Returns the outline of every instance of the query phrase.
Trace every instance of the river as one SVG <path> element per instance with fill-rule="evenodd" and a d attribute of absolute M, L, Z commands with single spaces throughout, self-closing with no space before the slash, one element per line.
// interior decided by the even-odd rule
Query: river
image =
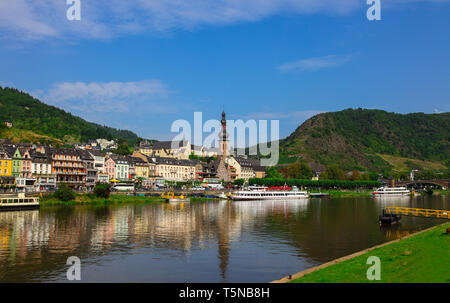
<path fill-rule="evenodd" d="M 450 198 L 446 196 L 420 196 L 422 197 L 381 199 L 365 198 L 329 198 L 294 201 L 210 202 L 198 202 L 189 204 L 130 204 L 115 206 L 94 206 L 44 207 L 39 210 L 27 211 L 0 212 L 0 282 L 67 282 L 66 272 L 69 267 L 66 263 L 69 256 L 77 256 L 81 261 L 81 282 L 268 282 L 381 243 L 445 222 L 441 219 L 403 217 L 399 226 L 380 228 L 377 217 L 385 206 L 399 206 L 450 210 Z"/>

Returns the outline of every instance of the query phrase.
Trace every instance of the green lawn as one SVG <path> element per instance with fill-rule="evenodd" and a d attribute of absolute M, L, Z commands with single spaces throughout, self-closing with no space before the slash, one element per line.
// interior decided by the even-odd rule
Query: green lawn
<path fill-rule="evenodd" d="M 49 206 L 72 205 L 76 205 L 99 204 L 110 204 L 139 203 L 163 203 L 166 201 L 159 197 L 148 197 L 138 196 L 116 195 L 111 195 L 109 199 L 95 197 L 87 195 L 76 195 L 75 200 L 66 202 L 58 200 L 54 198 L 49 198 L 45 197 L 41 199 L 40 204 L 42 206 Z"/>
<path fill-rule="evenodd" d="M 393 283 L 450 283 L 450 234 L 446 234 L 446 228 L 450 228 L 450 222 L 425 232 L 371 251 L 362 255 L 316 271 L 290 282 L 293 283 L 366 283 L 370 282 Z M 370 266 L 365 263 L 370 256 L 376 256 L 380 258 L 381 264 L 381 281 L 369 281 L 365 275 Z"/>
<path fill-rule="evenodd" d="M 40 201 L 40 206 L 53 206 L 76 205 L 84 205 L 107 204 L 121 204 L 156 203 L 166 203 L 166 200 L 158 196 L 155 197 L 151 196 L 143 197 L 145 196 L 133 196 L 112 194 L 109 199 L 101 198 L 96 197 L 91 194 L 90 195 L 84 194 L 77 194 L 74 200 L 65 202 L 59 200 L 52 197 L 48 197 L 44 196 Z M 204 202 L 218 200 L 214 198 L 196 197 L 191 197 L 190 200 L 192 202 Z"/>

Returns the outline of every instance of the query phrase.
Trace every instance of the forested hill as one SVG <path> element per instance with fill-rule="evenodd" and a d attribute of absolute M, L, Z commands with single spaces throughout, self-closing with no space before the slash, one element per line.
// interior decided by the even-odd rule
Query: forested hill
<path fill-rule="evenodd" d="M 303 160 L 311 164 L 329 165 L 336 164 L 345 169 L 351 169 L 356 168 L 381 170 L 391 165 L 386 159 L 416 159 L 430 161 L 439 165 L 448 166 L 450 155 L 450 113 L 432 114 L 415 113 L 409 114 L 399 114 L 378 110 L 356 109 L 348 109 L 342 111 L 319 114 L 306 121 L 300 126 L 288 137 L 280 142 L 280 150 L 283 161 L 288 162 Z"/>
<path fill-rule="evenodd" d="M 32 133 L 34 137 L 47 139 L 51 142 L 54 138 L 62 141 L 60 142 L 86 142 L 87 140 L 100 138 L 113 139 L 123 139 L 131 143 L 135 143 L 138 137 L 134 132 L 126 130 L 120 130 L 88 122 L 67 112 L 56 107 L 45 104 L 26 93 L 20 91 L 16 89 L 0 87 L 0 108 L 1 136 L 6 137 L 14 131 L 21 134 L 24 133 L 28 134 Z M 6 130 L 4 126 L 4 121 L 9 121 L 13 123 L 13 130 Z"/>

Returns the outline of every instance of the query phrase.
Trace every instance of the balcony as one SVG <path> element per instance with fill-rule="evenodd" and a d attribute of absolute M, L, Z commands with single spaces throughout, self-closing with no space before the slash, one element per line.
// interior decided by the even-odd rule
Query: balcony
<path fill-rule="evenodd" d="M 59 175 L 86 175 L 86 172 L 61 172 L 55 171 L 54 174 Z"/>

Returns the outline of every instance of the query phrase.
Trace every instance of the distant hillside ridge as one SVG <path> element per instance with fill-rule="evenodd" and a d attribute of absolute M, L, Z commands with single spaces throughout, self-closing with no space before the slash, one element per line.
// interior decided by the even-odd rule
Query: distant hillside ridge
<path fill-rule="evenodd" d="M 345 169 L 357 169 L 382 170 L 392 165 L 381 156 L 388 155 L 398 157 L 439 162 L 438 165 L 448 165 L 450 157 L 450 113 L 430 114 L 418 113 L 404 114 L 392 113 L 381 110 L 362 109 L 358 108 L 319 114 L 309 119 L 302 124 L 288 137 L 280 141 L 280 147 L 281 163 L 295 162 L 300 160 L 305 161 L 313 165 L 323 166 L 336 164 Z"/>
<path fill-rule="evenodd" d="M 97 138 L 116 139 L 121 139 L 125 140 L 130 144 L 134 144 L 138 138 L 136 134 L 128 130 L 121 130 L 89 122 L 54 106 L 47 105 L 27 93 L 18 90 L 14 88 L 4 88 L 0 86 L 0 121 L 4 130 L 4 121 L 12 122 L 14 129 L 18 130 L 31 131 L 37 135 L 34 137 L 46 136 L 51 137 L 50 142 L 54 139 L 72 143 L 86 142 Z M 7 136 L 7 132 L 3 131 L 0 134 L 3 137 Z"/>

